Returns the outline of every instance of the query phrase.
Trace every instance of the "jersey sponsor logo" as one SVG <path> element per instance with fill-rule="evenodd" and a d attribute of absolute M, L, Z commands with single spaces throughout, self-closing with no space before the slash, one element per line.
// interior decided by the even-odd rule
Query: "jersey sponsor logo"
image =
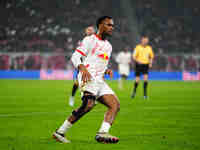
<path fill-rule="evenodd" d="M 107 54 L 108 53 L 102 53 L 104 54 L 99 54 L 98 57 L 103 59 L 107 61 L 109 58 Z"/>

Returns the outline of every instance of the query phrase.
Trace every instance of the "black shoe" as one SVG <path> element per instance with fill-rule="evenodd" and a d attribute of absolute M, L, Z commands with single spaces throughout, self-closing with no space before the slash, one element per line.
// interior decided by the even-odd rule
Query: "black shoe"
<path fill-rule="evenodd" d="M 120 138 L 111 135 L 107 133 L 97 133 L 95 137 L 96 141 L 102 143 L 118 143 L 119 139 Z"/>
<path fill-rule="evenodd" d="M 133 92 L 131 96 L 132 99 L 136 98 L 135 97 L 135 92 Z"/>
<path fill-rule="evenodd" d="M 144 96 L 144 99 L 148 99 L 148 97 L 146 96 Z"/>
<path fill-rule="evenodd" d="M 57 131 L 53 133 L 53 138 L 57 141 L 63 143 L 70 143 L 70 141 L 66 139 L 64 134 L 58 133 Z"/>

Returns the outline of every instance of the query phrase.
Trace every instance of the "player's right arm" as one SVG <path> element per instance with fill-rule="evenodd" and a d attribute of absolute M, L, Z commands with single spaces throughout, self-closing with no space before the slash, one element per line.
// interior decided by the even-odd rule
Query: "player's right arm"
<path fill-rule="evenodd" d="M 141 64 L 139 60 L 138 62 L 137 56 L 138 58 L 138 46 L 136 46 L 136 48 L 134 50 L 133 55 L 133 59 L 136 63 Z"/>
<path fill-rule="evenodd" d="M 121 52 L 117 54 L 116 61 L 118 63 L 120 63 Z"/>
<path fill-rule="evenodd" d="M 82 81 L 85 82 L 89 82 L 87 81 L 91 80 L 91 76 L 87 69 L 83 64 L 81 60 L 82 57 L 86 57 L 88 54 L 90 47 L 89 49 L 90 43 L 90 39 L 89 37 L 85 37 L 78 47 L 76 49 L 71 58 L 71 60 L 73 64 L 75 67 L 76 68 L 82 73 Z"/>

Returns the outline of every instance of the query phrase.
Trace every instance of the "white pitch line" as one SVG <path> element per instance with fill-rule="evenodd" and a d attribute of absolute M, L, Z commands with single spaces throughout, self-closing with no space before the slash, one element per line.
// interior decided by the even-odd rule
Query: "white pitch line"
<path fill-rule="evenodd" d="M 43 115 L 53 115 L 57 114 L 55 115 L 61 114 L 59 115 L 64 114 L 70 113 L 73 111 L 71 110 L 72 111 L 68 111 L 56 112 L 33 112 L 19 113 L 12 113 L 4 114 L 0 114 L 0 118 L 7 117 L 19 117 L 28 116 Z M 93 112 L 102 112 L 103 114 L 104 111 L 93 110 Z M 92 114 L 91 112 L 90 114 Z"/>
<path fill-rule="evenodd" d="M 67 115 L 67 114 L 72 112 L 72 110 L 68 111 L 56 112 L 34 112 L 18 113 L 14 113 L 0 114 L 0 118 L 13 117 L 17 117 L 30 116 L 45 115 Z M 97 112 L 101 113 L 100 116 L 101 115 L 107 111 L 92 110 L 91 114 L 90 112 L 89 115 L 98 115 L 100 114 L 94 114 L 93 112 Z M 120 112 L 121 116 L 122 114 L 126 114 L 130 112 Z"/>
<path fill-rule="evenodd" d="M 58 96 L 52 95 L 44 96 L 38 95 L 34 95 L 36 96 L 31 96 L 31 98 L 38 98 L 42 97 L 40 98 L 47 97 L 60 98 L 68 97 L 68 95 Z M 4 98 L 13 97 L 11 98 L 16 97 L 14 98 L 18 97 L 16 98 L 21 97 L 19 98 L 23 97 L 23 98 L 28 96 L 16 95 L 0 95 L 0 99 L 1 97 Z"/>
<path fill-rule="evenodd" d="M 63 112 L 33 112 L 21 113 L 17 113 L 13 114 L 15 113 L 11 114 L 13 113 L 7 114 L 0 114 L 0 118 L 7 117 L 13 117 L 28 116 L 42 115 L 46 115 L 50 114 L 48 115 L 55 114 L 65 114 L 70 112 L 71 111 L 67 111 Z"/>

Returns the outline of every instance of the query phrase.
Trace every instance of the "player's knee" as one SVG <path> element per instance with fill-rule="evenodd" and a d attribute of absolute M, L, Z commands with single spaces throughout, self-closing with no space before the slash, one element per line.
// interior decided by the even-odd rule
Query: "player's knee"
<path fill-rule="evenodd" d="M 120 110 L 120 103 L 118 101 L 116 108 L 117 112 L 121 111 Z"/>
<path fill-rule="evenodd" d="M 113 106 L 110 108 L 112 109 L 116 112 L 119 112 L 120 110 L 120 104 L 117 100 L 114 104 L 113 102 Z"/>
<path fill-rule="evenodd" d="M 148 81 L 148 75 L 144 75 L 144 81 Z"/>
<path fill-rule="evenodd" d="M 94 100 L 97 98 L 89 93 L 84 93 L 84 96 L 82 98 L 82 103 L 81 107 L 80 107 L 76 110 L 72 112 L 73 116 L 77 117 L 75 118 L 79 118 L 81 117 L 86 113 L 90 111 L 93 107 L 94 105 Z"/>
<path fill-rule="evenodd" d="M 96 97 L 92 94 L 88 92 L 85 92 L 82 98 L 83 103 L 84 102 L 87 102 L 87 104 L 90 103 L 91 105 L 95 102 L 92 102 L 96 100 Z"/>
<path fill-rule="evenodd" d="M 138 80 L 134 81 L 139 84 L 140 81 Z"/>
<path fill-rule="evenodd" d="M 82 96 L 83 104 L 85 104 L 85 111 L 88 112 L 94 107 L 95 103 L 95 101 L 96 97 L 90 93 L 86 92 L 86 94 L 85 92 L 83 98 Z"/>
<path fill-rule="evenodd" d="M 140 80 L 139 76 L 138 78 L 137 76 L 135 81 L 136 81 L 138 84 Z"/>
<path fill-rule="evenodd" d="M 95 101 L 93 100 L 88 100 L 87 109 L 87 111 L 89 111 L 94 107 L 95 103 Z"/>

